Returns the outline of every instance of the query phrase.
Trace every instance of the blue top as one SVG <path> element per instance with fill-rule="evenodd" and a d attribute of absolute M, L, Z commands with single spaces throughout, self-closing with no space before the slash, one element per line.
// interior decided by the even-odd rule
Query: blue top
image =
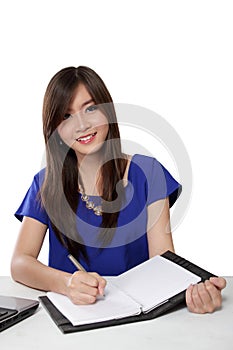
<path fill-rule="evenodd" d="M 97 272 L 101 275 L 118 275 L 141 263 L 149 258 L 147 238 L 147 206 L 156 201 L 169 197 L 170 208 L 174 204 L 181 191 L 181 186 L 161 164 L 154 158 L 136 154 L 132 158 L 129 168 L 128 175 L 128 183 L 125 188 L 125 200 L 122 206 L 118 219 L 118 225 L 113 239 L 109 246 L 100 250 L 96 240 L 98 236 L 98 231 L 101 221 L 101 217 L 96 216 L 93 211 L 87 209 L 84 202 L 80 199 L 77 211 L 77 223 L 78 231 L 87 247 L 87 252 L 89 260 L 89 265 L 80 258 L 80 263 L 85 267 L 87 271 L 93 271 Z M 33 218 L 48 226 L 49 234 L 49 266 L 72 273 L 76 270 L 71 261 L 67 258 L 68 252 L 57 239 L 51 226 L 51 222 L 48 215 L 37 198 L 37 194 L 44 177 L 45 168 L 35 175 L 31 185 L 22 203 L 14 215 L 21 221 L 24 215 Z M 94 204 L 98 204 L 99 197 L 93 197 Z"/>

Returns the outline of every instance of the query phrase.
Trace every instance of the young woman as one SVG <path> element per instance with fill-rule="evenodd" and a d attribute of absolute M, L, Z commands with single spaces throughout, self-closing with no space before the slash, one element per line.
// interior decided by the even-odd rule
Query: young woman
<path fill-rule="evenodd" d="M 103 294 L 106 283 L 103 275 L 117 275 L 155 255 L 161 254 L 167 250 L 174 251 L 170 226 L 169 209 L 175 202 L 181 191 L 181 187 L 163 166 L 154 158 L 137 154 L 130 156 L 122 152 L 118 125 L 112 99 L 102 79 L 90 68 L 81 66 L 64 68 L 56 74 L 49 83 L 44 97 L 43 112 L 43 127 L 46 149 L 46 168 L 40 171 L 34 178 L 31 186 L 15 215 L 22 223 L 18 239 L 12 259 L 12 275 L 15 280 L 34 288 L 66 294 L 74 303 L 81 304 L 94 303 L 98 294 Z M 190 311 L 201 313 L 213 311 L 221 306 L 221 291 L 225 286 L 225 280 L 221 278 L 212 278 L 208 281 L 191 287 L 186 292 L 186 302 Z M 47 231 L 49 231 L 49 266 L 43 264 L 37 259 Z M 78 259 L 88 272 L 78 271 L 68 257 L 69 252 Z"/>

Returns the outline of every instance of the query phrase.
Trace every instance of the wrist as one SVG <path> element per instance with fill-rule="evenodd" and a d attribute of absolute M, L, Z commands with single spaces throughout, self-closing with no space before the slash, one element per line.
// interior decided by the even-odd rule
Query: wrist
<path fill-rule="evenodd" d="M 57 271 L 54 276 L 54 277 L 51 281 L 51 283 L 50 290 L 57 293 L 67 295 L 70 282 L 70 277 L 71 279 L 72 274 L 58 270 Z"/>

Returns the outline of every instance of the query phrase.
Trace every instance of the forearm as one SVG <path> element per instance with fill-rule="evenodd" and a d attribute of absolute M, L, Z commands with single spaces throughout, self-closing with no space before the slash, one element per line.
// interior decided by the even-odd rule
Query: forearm
<path fill-rule="evenodd" d="M 67 290 L 69 281 L 71 274 L 49 267 L 43 264 L 39 261 L 33 257 L 25 255 L 17 256 L 12 258 L 11 269 L 12 278 L 16 281 L 26 285 L 33 288 L 46 291 L 53 291 L 62 294 L 67 294 Z"/>

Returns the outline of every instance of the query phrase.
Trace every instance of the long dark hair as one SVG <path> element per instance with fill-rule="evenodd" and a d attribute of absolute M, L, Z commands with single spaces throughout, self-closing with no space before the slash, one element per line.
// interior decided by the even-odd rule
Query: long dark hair
<path fill-rule="evenodd" d="M 51 221 L 54 232 L 61 243 L 74 255 L 79 258 L 80 254 L 87 259 L 85 247 L 77 230 L 77 220 L 76 215 L 79 198 L 77 194 L 79 179 L 80 181 L 77 163 L 77 158 L 75 153 L 72 149 L 65 145 L 61 145 L 61 140 L 56 130 L 58 126 L 63 120 L 64 115 L 66 114 L 75 90 L 80 83 L 84 85 L 91 96 L 95 104 L 101 105 L 102 110 L 109 122 L 109 129 L 106 141 L 111 140 L 115 142 L 105 142 L 104 147 L 104 153 L 108 159 L 101 167 L 100 173 L 102 178 L 102 197 L 105 203 L 112 203 L 117 197 L 116 185 L 118 184 L 118 194 L 123 192 L 123 185 L 118 181 L 122 180 L 126 169 L 127 160 L 121 149 L 120 135 L 116 115 L 111 96 L 104 83 L 97 73 L 88 67 L 82 66 L 76 67 L 68 67 L 61 70 L 53 76 L 47 87 L 44 97 L 43 108 L 43 130 L 46 147 L 46 165 L 45 176 L 40 193 L 42 204 L 45 208 Z M 107 246 L 111 241 L 114 235 L 114 228 L 116 227 L 119 214 L 120 206 L 118 205 L 117 209 L 110 213 L 103 210 L 101 229 L 99 233 L 99 239 L 102 247 Z"/>

